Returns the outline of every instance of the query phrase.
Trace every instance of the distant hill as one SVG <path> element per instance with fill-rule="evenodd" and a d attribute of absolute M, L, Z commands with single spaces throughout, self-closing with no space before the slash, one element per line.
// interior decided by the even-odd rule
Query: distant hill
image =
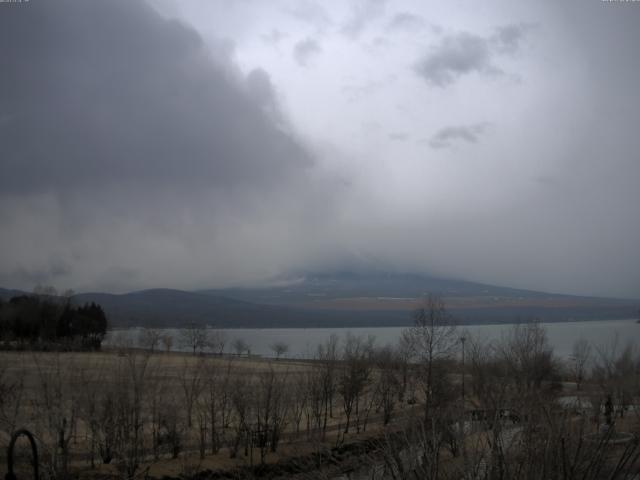
<path fill-rule="evenodd" d="M 279 279 L 270 285 L 251 288 L 233 288 L 195 291 L 191 292 L 171 289 L 150 289 L 123 294 L 85 293 L 75 295 L 72 300 L 77 304 L 96 302 L 103 307 L 112 326 L 121 327 L 136 326 L 174 327 L 191 323 L 229 328 L 320 327 L 405 326 L 412 323 L 411 312 L 420 305 L 422 297 L 430 292 L 444 297 L 448 310 L 462 323 L 505 323 L 535 319 L 542 321 L 635 318 L 640 304 L 638 300 L 613 299 L 552 294 L 421 275 L 403 274 L 338 272 L 333 274 L 308 274 L 291 279 Z M 0 289 L 0 299 L 25 293 L 17 290 Z"/>
<path fill-rule="evenodd" d="M 356 326 L 398 324 L 406 323 L 407 312 L 399 312 L 344 312 L 322 311 L 273 305 L 263 305 L 218 295 L 210 292 L 206 293 L 166 289 L 152 289 L 117 295 L 101 293 L 85 293 L 74 296 L 73 301 L 77 303 L 95 302 L 103 306 L 113 327 L 137 326 L 174 327 L 192 323 L 227 328 L 319 327 Z"/>
<path fill-rule="evenodd" d="M 201 290 L 201 293 L 220 294 L 249 301 L 270 304 L 295 304 L 306 303 L 311 299 L 332 299 L 365 297 L 402 298 L 419 298 L 430 293 L 446 297 L 455 296 L 488 296 L 540 298 L 550 294 L 540 292 L 488 285 L 461 280 L 447 279 L 414 274 L 400 274 L 382 273 L 366 274 L 350 272 L 339 272 L 332 274 L 307 274 L 287 279 L 275 279 L 275 285 L 250 288 L 234 288 L 211 290 Z"/>
<path fill-rule="evenodd" d="M 273 325 L 275 320 L 283 315 L 283 309 L 278 307 L 257 305 L 247 302 L 216 295 L 168 289 L 152 289 L 117 295 L 101 293 L 86 293 L 75 295 L 74 301 L 80 303 L 93 301 L 103 306 L 114 326 L 135 326 L 140 325 L 162 327 L 168 327 L 193 323 L 204 325 L 229 326 L 256 326 L 263 323 L 268 326 Z"/>
<path fill-rule="evenodd" d="M 10 289 L 0 288 L 0 299 L 5 300 L 5 301 L 13 297 L 26 294 L 28 293 L 20 290 Z"/>
<path fill-rule="evenodd" d="M 302 308 L 313 311 L 350 312 L 375 312 L 380 315 L 386 312 L 392 325 L 391 316 L 403 312 L 405 325 L 411 322 L 410 313 L 420 306 L 422 298 L 429 293 L 443 297 L 449 311 L 462 323 L 501 323 L 537 319 L 541 321 L 561 321 L 594 319 L 635 318 L 640 304 L 640 300 L 576 296 L 541 292 L 414 274 L 338 272 L 329 274 L 305 274 L 289 279 L 278 279 L 271 286 L 206 290 L 201 293 L 222 295 L 254 303 Z"/>

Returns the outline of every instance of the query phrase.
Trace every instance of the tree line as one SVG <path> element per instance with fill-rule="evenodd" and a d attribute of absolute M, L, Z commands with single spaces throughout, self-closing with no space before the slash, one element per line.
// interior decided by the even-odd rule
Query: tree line
<path fill-rule="evenodd" d="M 70 292 L 59 296 L 56 291 L 50 289 L 43 292 L 38 290 L 31 295 L 21 295 L 12 297 L 6 302 L 0 301 L 0 337 L 1 345 L 8 349 L 23 348 L 48 349 L 53 348 L 99 350 L 107 331 L 108 323 L 105 313 L 101 306 L 93 302 L 77 306 L 73 305 Z"/>

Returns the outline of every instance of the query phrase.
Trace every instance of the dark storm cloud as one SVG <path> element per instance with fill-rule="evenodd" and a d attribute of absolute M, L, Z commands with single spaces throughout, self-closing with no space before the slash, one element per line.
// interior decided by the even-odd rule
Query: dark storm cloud
<path fill-rule="evenodd" d="M 480 123 L 471 125 L 450 126 L 440 129 L 429 141 L 429 145 L 435 149 L 439 149 L 451 147 L 455 142 L 462 141 L 469 143 L 477 143 L 481 134 L 486 132 L 488 125 L 487 123 Z"/>
<path fill-rule="evenodd" d="M 504 54 L 512 54 L 516 53 L 524 36 L 531 27 L 525 24 L 503 26 L 496 29 L 495 33 L 488 37 L 484 37 L 466 32 L 462 32 L 444 37 L 439 44 L 431 48 L 429 52 L 416 64 L 415 71 L 420 76 L 430 85 L 438 87 L 445 87 L 455 82 L 459 77 L 473 73 L 484 75 L 500 75 L 504 73 L 496 63 L 496 56 Z"/>
<path fill-rule="evenodd" d="M 0 284 L 28 288 L 34 283 L 51 281 L 60 286 L 119 289 L 168 284 L 184 286 L 230 278 L 270 269 L 270 249 L 243 263 L 247 249 L 260 250 L 250 242 L 280 245 L 275 239 L 291 217 L 303 217 L 307 207 L 321 214 L 326 202 L 316 206 L 309 173 L 316 165 L 310 153 L 297 141 L 279 111 L 275 91 L 266 70 L 255 69 L 244 78 L 229 58 L 229 42 L 207 45 L 191 27 L 162 17 L 144 3 L 125 0 L 90 2 L 65 0 L 54 2 L 29 2 L 1 8 L 0 29 L 7 40 L 0 43 L 3 73 L 0 77 L 0 221 L 3 231 L 0 241 Z"/>
<path fill-rule="evenodd" d="M 247 76 L 246 81 L 249 96 L 254 100 L 256 104 L 263 107 L 263 109 L 273 115 L 277 113 L 278 108 L 275 90 L 270 78 L 267 72 L 260 68 L 252 70 Z"/>
<path fill-rule="evenodd" d="M 293 56 L 298 65 L 302 66 L 306 66 L 309 60 L 315 56 L 319 55 L 322 50 L 319 43 L 316 40 L 309 38 L 297 42 L 294 46 L 293 51 Z"/>
<path fill-rule="evenodd" d="M 2 11 L 0 30 L 13 41 L 0 44 L 3 70 L 11 73 L 0 76 L 0 104 L 5 121 L 0 130 L 3 157 L 0 173 L 0 192 L 63 190 L 124 180 L 175 184 L 196 182 L 211 186 L 277 183 L 285 172 L 311 165 L 310 157 L 297 143 L 278 129 L 261 108 L 271 94 L 268 77 L 264 72 L 251 75 L 248 80 L 251 95 L 247 95 L 228 67 L 214 65 L 210 54 L 195 31 L 175 21 L 166 21 L 141 2 L 118 1 L 105 3 L 64 1 L 33 3 Z"/>
<path fill-rule="evenodd" d="M 29 269 L 22 267 L 16 269 L 8 273 L 8 277 L 16 284 L 25 285 L 30 285 L 34 286 L 38 284 L 55 284 L 57 280 L 71 274 L 73 270 L 70 264 L 63 259 L 59 259 L 54 257 L 49 260 L 48 264 L 42 267 Z"/>

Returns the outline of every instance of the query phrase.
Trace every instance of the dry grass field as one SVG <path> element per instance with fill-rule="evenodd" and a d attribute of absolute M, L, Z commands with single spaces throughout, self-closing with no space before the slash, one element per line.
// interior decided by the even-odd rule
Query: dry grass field
<path fill-rule="evenodd" d="M 457 479 L 473 470 L 482 479 L 492 470 L 510 469 L 532 478 L 629 479 L 640 466 L 640 420 L 638 370 L 640 354 L 631 347 L 618 351 L 590 353 L 588 345 L 578 342 L 571 363 L 556 359 L 542 328 L 534 324 L 517 328 L 497 343 L 468 340 L 464 365 L 451 352 L 459 338 L 449 326 L 416 325 L 404 346 L 377 349 L 364 338 L 349 336 L 340 345 L 335 338 L 320 347 L 314 360 L 306 361 L 252 357 L 152 352 L 136 348 L 87 353 L 0 352 L 0 461 L 4 468 L 9 432 L 25 427 L 36 436 L 40 455 L 41 478 L 194 478 L 198 472 L 211 471 L 208 478 L 251 478 L 256 475 L 280 478 L 321 467 L 325 479 L 359 468 L 382 467 L 400 478 Z M 29 458 L 22 453 L 17 462 L 27 476 Z"/>
<path fill-rule="evenodd" d="M 2 468 L 6 468 L 6 449 L 9 439 L 7 432 L 17 428 L 27 428 L 36 435 L 42 460 L 53 471 L 62 469 L 76 474 L 121 476 L 125 461 L 117 457 L 129 454 L 133 443 L 137 442 L 136 471 L 153 476 L 179 476 L 207 469 L 228 469 L 308 455 L 318 450 L 366 438 L 380 430 L 382 419 L 379 406 L 374 405 L 373 375 L 368 376 L 369 387 L 358 400 L 358 412 L 351 415 L 352 430 L 345 435 L 346 417 L 335 385 L 331 384 L 330 400 L 321 396 L 327 394 L 313 387 L 314 380 L 320 380 L 321 370 L 317 363 L 232 356 L 209 356 L 178 353 L 152 353 L 132 349 L 97 352 L 65 353 L 30 352 L 0 352 L 0 379 L 5 387 L 1 413 L 3 425 L 0 440 Z M 133 440 L 124 432 L 116 433 L 121 428 L 139 430 L 139 438 Z M 278 440 L 257 438 L 261 429 L 269 436 L 277 429 Z M 244 429 L 258 430 L 248 434 Z"/>

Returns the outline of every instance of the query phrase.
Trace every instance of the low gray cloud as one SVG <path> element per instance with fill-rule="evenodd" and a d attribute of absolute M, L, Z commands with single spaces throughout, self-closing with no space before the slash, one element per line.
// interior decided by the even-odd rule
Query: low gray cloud
<path fill-rule="evenodd" d="M 386 6 L 387 0 L 360 0 L 352 4 L 351 14 L 342 27 L 341 32 L 351 38 L 357 38 L 368 25 L 374 20 L 383 14 Z"/>
<path fill-rule="evenodd" d="M 326 9 L 321 6 L 320 3 L 308 0 L 297 0 L 290 5 L 286 10 L 287 13 L 297 20 L 303 22 L 313 25 L 321 31 L 332 24 L 331 18 Z"/>
<path fill-rule="evenodd" d="M 507 25 L 496 28 L 495 33 L 488 39 L 494 49 L 499 53 L 508 54 L 515 54 L 520 49 L 522 41 L 529 32 L 535 28 L 535 25 L 526 23 L 515 24 Z"/>
<path fill-rule="evenodd" d="M 0 278 L 7 273 L 13 284 L 20 285 L 28 285 L 35 286 L 39 284 L 55 285 L 57 282 L 71 274 L 73 270 L 69 263 L 62 259 L 51 256 L 46 264 L 41 265 L 34 268 L 27 268 L 20 266 L 10 272 L 4 272 L 0 273 Z"/>
<path fill-rule="evenodd" d="M 456 35 L 445 37 L 439 45 L 431 49 L 430 53 L 426 57 L 419 61 L 415 68 L 416 72 L 432 86 L 444 87 L 456 81 L 458 77 L 474 72 L 484 74 L 497 74 L 502 72 L 492 63 L 492 54 L 487 40 L 479 36 L 464 32 Z"/>
<path fill-rule="evenodd" d="M 455 82 L 460 77 L 473 73 L 484 75 L 500 75 L 505 72 L 496 64 L 496 56 L 504 54 L 512 54 L 517 53 L 523 38 L 531 27 L 525 24 L 501 26 L 492 35 L 485 37 L 465 32 L 445 36 L 438 45 L 434 46 L 415 66 L 416 73 L 432 86 L 445 87 Z"/>
<path fill-rule="evenodd" d="M 295 44 L 293 50 L 293 56 L 298 65 L 302 66 L 306 66 L 310 59 L 320 54 L 322 50 L 320 44 L 316 40 L 309 38 L 300 41 Z"/>
<path fill-rule="evenodd" d="M 348 102 L 356 102 L 361 100 L 365 100 L 372 95 L 376 94 L 396 81 L 396 75 L 391 75 L 386 78 L 375 81 L 371 80 L 359 85 L 343 85 L 341 90 L 346 97 Z"/>
<path fill-rule="evenodd" d="M 481 135 L 484 134 L 489 126 L 487 123 L 479 123 L 470 125 L 447 126 L 437 131 L 428 142 L 431 148 L 437 149 L 450 148 L 455 142 L 477 143 Z"/>
<path fill-rule="evenodd" d="M 286 33 L 274 28 L 268 33 L 262 34 L 261 37 L 265 43 L 273 45 L 277 45 L 284 39 L 288 36 Z"/>
<path fill-rule="evenodd" d="M 389 21 L 387 27 L 389 30 L 412 31 L 420 30 L 426 27 L 427 25 L 425 21 L 422 17 L 406 12 L 401 12 L 395 14 Z"/>
<path fill-rule="evenodd" d="M 389 140 L 402 142 L 406 141 L 409 139 L 409 135 L 407 133 L 401 132 L 393 132 L 388 135 Z"/>

